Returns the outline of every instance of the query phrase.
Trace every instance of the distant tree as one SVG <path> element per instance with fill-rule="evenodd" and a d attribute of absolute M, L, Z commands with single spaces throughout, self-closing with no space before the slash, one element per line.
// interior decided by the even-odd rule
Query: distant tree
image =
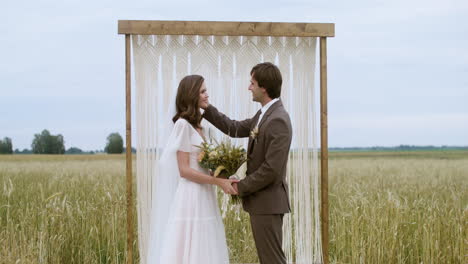
<path fill-rule="evenodd" d="M 12 140 L 10 138 L 6 137 L 2 140 L 0 140 L 0 154 L 11 154 L 13 153 Z"/>
<path fill-rule="evenodd" d="M 104 151 L 109 154 L 119 154 L 123 152 L 123 139 L 119 133 L 111 133 L 107 138 L 107 142 Z"/>
<path fill-rule="evenodd" d="M 61 134 L 55 135 L 51 135 L 48 130 L 44 130 L 39 134 L 35 134 L 31 147 L 34 154 L 65 154 L 64 138 Z"/>
<path fill-rule="evenodd" d="M 132 147 L 131 150 L 132 153 L 136 153 L 136 148 Z M 123 152 L 126 152 L 126 147 L 124 147 L 123 150 Z"/>
<path fill-rule="evenodd" d="M 84 153 L 80 148 L 74 147 L 69 148 L 68 151 L 67 149 L 65 153 L 68 154 L 82 154 Z"/>
<path fill-rule="evenodd" d="M 32 150 L 26 149 L 22 149 L 24 150 L 20 153 L 23 154 L 32 154 L 33 153 Z"/>

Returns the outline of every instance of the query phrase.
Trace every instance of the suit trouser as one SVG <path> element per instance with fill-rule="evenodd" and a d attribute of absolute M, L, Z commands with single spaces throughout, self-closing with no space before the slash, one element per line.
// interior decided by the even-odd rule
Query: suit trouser
<path fill-rule="evenodd" d="M 260 215 L 250 214 L 250 220 L 253 234 L 259 258 L 261 264 L 286 264 L 286 258 L 284 252 L 282 248 L 282 234 L 283 214 Z"/>

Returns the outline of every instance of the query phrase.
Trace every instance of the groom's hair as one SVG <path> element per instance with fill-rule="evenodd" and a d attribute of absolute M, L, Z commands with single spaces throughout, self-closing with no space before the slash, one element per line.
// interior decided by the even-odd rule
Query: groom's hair
<path fill-rule="evenodd" d="M 265 62 L 256 65 L 253 67 L 250 73 L 253 78 L 258 82 L 259 87 L 265 88 L 269 97 L 273 99 L 280 97 L 281 93 L 282 77 L 279 68 L 275 65 L 269 62 Z"/>

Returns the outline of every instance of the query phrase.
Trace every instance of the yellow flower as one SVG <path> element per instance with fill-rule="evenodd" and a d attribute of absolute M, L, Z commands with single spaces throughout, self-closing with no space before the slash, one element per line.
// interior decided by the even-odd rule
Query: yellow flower
<path fill-rule="evenodd" d="M 201 162 L 203 159 L 205 155 L 205 152 L 203 151 L 201 151 L 198 156 L 198 162 Z"/>
<path fill-rule="evenodd" d="M 214 173 L 214 177 L 217 177 L 224 169 L 225 171 L 225 167 L 221 165 L 217 167 Z"/>
<path fill-rule="evenodd" d="M 209 157 L 212 158 L 216 157 L 218 153 L 216 151 L 212 151 L 209 153 Z"/>

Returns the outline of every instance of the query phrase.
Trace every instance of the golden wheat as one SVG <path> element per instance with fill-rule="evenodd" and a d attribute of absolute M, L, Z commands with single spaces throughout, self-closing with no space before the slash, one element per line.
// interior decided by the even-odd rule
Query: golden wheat
<path fill-rule="evenodd" d="M 452 152 L 362 153 L 331 153 L 330 168 L 330 258 L 332 263 L 466 263 L 468 236 L 468 152 Z M 125 157 L 121 155 L 46 156 L 36 155 L 18 156 L 0 156 L 0 263 L 125 263 L 126 212 L 125 208 Z M 225 219 L 226 230 L 232 263 L 251 263 L 257 260 L 247 215 L 230 212 Z M 138 263 L 138 253 L 134 257 L 134 263 Z M 133 245 L 136 253 L 137 245 L 136 239 Z"/>

